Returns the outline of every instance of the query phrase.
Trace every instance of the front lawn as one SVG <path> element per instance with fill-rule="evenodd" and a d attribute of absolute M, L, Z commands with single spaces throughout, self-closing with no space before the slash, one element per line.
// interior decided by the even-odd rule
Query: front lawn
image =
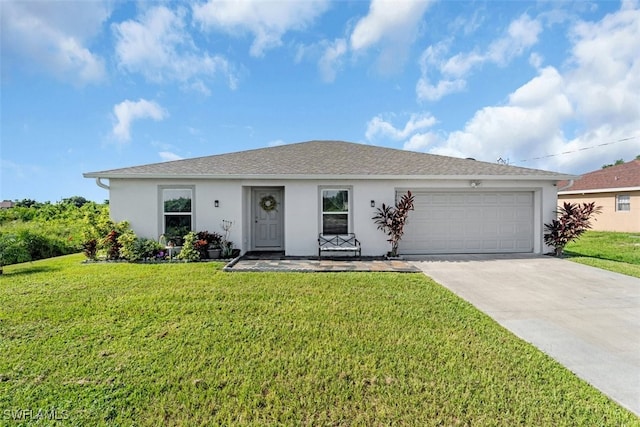
<path fill-rule="evenodd" d="M 576 241 L 567 245 L 565 249 L 565 254 L 570 260 L 592 266 L 640 278 L 640 233 L 631 233 L 588 231 Z"/>
<path fill-rule="evenodd" d="M 533 347 L 520 340 L 468 304 L 421 274 L 361 273 L 223 273 L 220 264 L 80 264 L 82 257 L 77 255 L 6 267 L 0 288 L 0 419 L 14 426 L 12 419 L 48 421 L 52 414 L 70 425 L 536 425 L 640 425 L 638 419 Z"/>

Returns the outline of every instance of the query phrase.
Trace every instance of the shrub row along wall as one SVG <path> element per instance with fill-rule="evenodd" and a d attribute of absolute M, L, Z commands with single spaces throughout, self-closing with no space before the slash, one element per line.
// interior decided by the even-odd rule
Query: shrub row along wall
<path fill-rule="evenodd" d="M 80 198 L 71 198 L 55 204 L 30 201 L 26 203 L 19 202 L 14 208 L 0 210 L 0 265 L 7 265 L 80 252 L 82 248 L 82 242 L 103 224 L 109 224 L 109 209 L 107 205 L 90 202 Z"/>

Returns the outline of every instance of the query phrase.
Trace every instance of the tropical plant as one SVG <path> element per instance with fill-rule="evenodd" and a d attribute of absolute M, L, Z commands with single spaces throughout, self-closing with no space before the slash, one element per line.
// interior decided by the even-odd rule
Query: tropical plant
<path fill-rule="evenodd" d="M 214 248 L 219 248 L 222 237 L 223 236 L 218 233 L 215 232 L 211 233 L 207 232 L 209 231 L 202 231 L 197 233 L 198 240 L 202 240 L 206 242 L 207 244 L 208 245 Z"/>
<path fill-rule="evenodd" d="M 119 257 L 123 258 L 129 261 L 133 261 L 137 260 L 134 247 L 136 240 L 136 235 L 132 230 L 128 230 L 117 237 L 117 244 L 120 246 L 119 251 Z"/>
<path fill-rule="evenodd" d="M 223 220 L 221 226 L 224 233 L 220 240 L 221 256 L 224 258 L 228 258 L 232 256 L 233 250 L 233 242 L 229 241 L 230 231 L 233 225 L 233 221 Z"/>
<path fill-rule="evenodd" d="M 220 249 L 222 236 L 218 233 L 215 232 L 211 233 L 207 231 L 199 231 L 197 235 L 196 249 L 200 252 L 201 259 L 207 258 L 208 254 L 207 249 Z"/>
<path fill-rule="evenodd" d="M 391 257 L 398 257 L 398 245 L 404 233 L 404 228 L 408 219 L 409 211 L 414 210 L 414 197 L 409 190 L 396 202 L 395 206 L 387 205 L 383 203 L 381 207 L 377 208 L 376 215 L 372 218 L 379 229 L 386 233 L 389 237 L 388 241 L 391 243 L 391 250 L 388 255 Z"/>
<path fill-rule="evenodd" d="M 132 262 L 148 260 L 157 258 L 159 254 L 164 248 L 164 246 L 152 239 L 137 237 L 132 230 L 127 230 L 118 237 L 118 242 L 121 246 L 120 251 L 120 257 L 128 261 Z"/>
<path fill-rule="evenodd" d="M 556 212 L 558 215 L 557 219 L 552 220 L 551 223 L 544 224 L 545 230 L 547 231 L 544 235 L 544 242 L 548 245 L 554 247 L 554 256 L 561 257 L 563 254 L 564 248 L 568 243 L 577 239 L 586 231 L 592 227 L 591 222 L 592 216 L 601 213 L 601 207 L 596 207 L 595 202 L 581 204 L 565 202 L 561 208 Z"/>
<path fill-rule="evenodd" d="M 194 262 L 200 260 L 200 253 L 196 247 L 197 239 L 197 234 L 194 232 L 190 232 L 185 235 L 181 251 L 177 256 L 178 259 L 183 260 L 189 262 Z"/>
<path fill-rule="evenodd" d="M 97 260 L 98 243 L 98 239 L 92 238 L 87 240 L 82 244 L 83 250 L 83 252 L 86 257 L 91 260 Z"/>

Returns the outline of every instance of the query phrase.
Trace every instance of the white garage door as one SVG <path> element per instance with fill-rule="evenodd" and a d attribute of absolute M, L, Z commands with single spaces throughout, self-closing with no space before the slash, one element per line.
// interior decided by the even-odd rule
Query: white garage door
<path fill-rule="evenodd" d="M 410 213 L 404 235 L 400 244 L 400 254 L 433 254 L 533 252 L 533 192 L 476 192 L 452 193 L 412 191 L 415 196 L 415 210 Z"/>

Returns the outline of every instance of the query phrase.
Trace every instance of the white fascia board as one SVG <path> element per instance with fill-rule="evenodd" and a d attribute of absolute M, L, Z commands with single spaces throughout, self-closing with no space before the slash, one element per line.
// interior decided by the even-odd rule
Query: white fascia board
<path fill-rule="evenodd" d="M 577 195 L 584 194 L 607 193 L 615 193 L 636 191 L 640 191 L 640 187 L 620 187 L 616 188 L 604 188 L 600 189 L 578 190 L 568 190 L 558 192 L 558 195 Z"/>
<path fill-rule="evenodd" d="M 210 175 L 200 174 L 178 174 L 174 175 L 162 174 L 141 174 L 119 173 L 86 173 L 82 175 L 86 178 L 121 179 L 193 179 L 202 180 L 219 179 L 223 180 L 236 179 L 257 179 L 280 180 L 371 180 L 454 180 L 458 181 L 467 180 L 498 180 L 505 181 L 520 180 L 531 181 L 535 180 L 552 181 L 557 181 L 571 179 L 572 175 L 551 175 L 547 176 L 543 175 L 311 175 L 269 174 Z"/>

